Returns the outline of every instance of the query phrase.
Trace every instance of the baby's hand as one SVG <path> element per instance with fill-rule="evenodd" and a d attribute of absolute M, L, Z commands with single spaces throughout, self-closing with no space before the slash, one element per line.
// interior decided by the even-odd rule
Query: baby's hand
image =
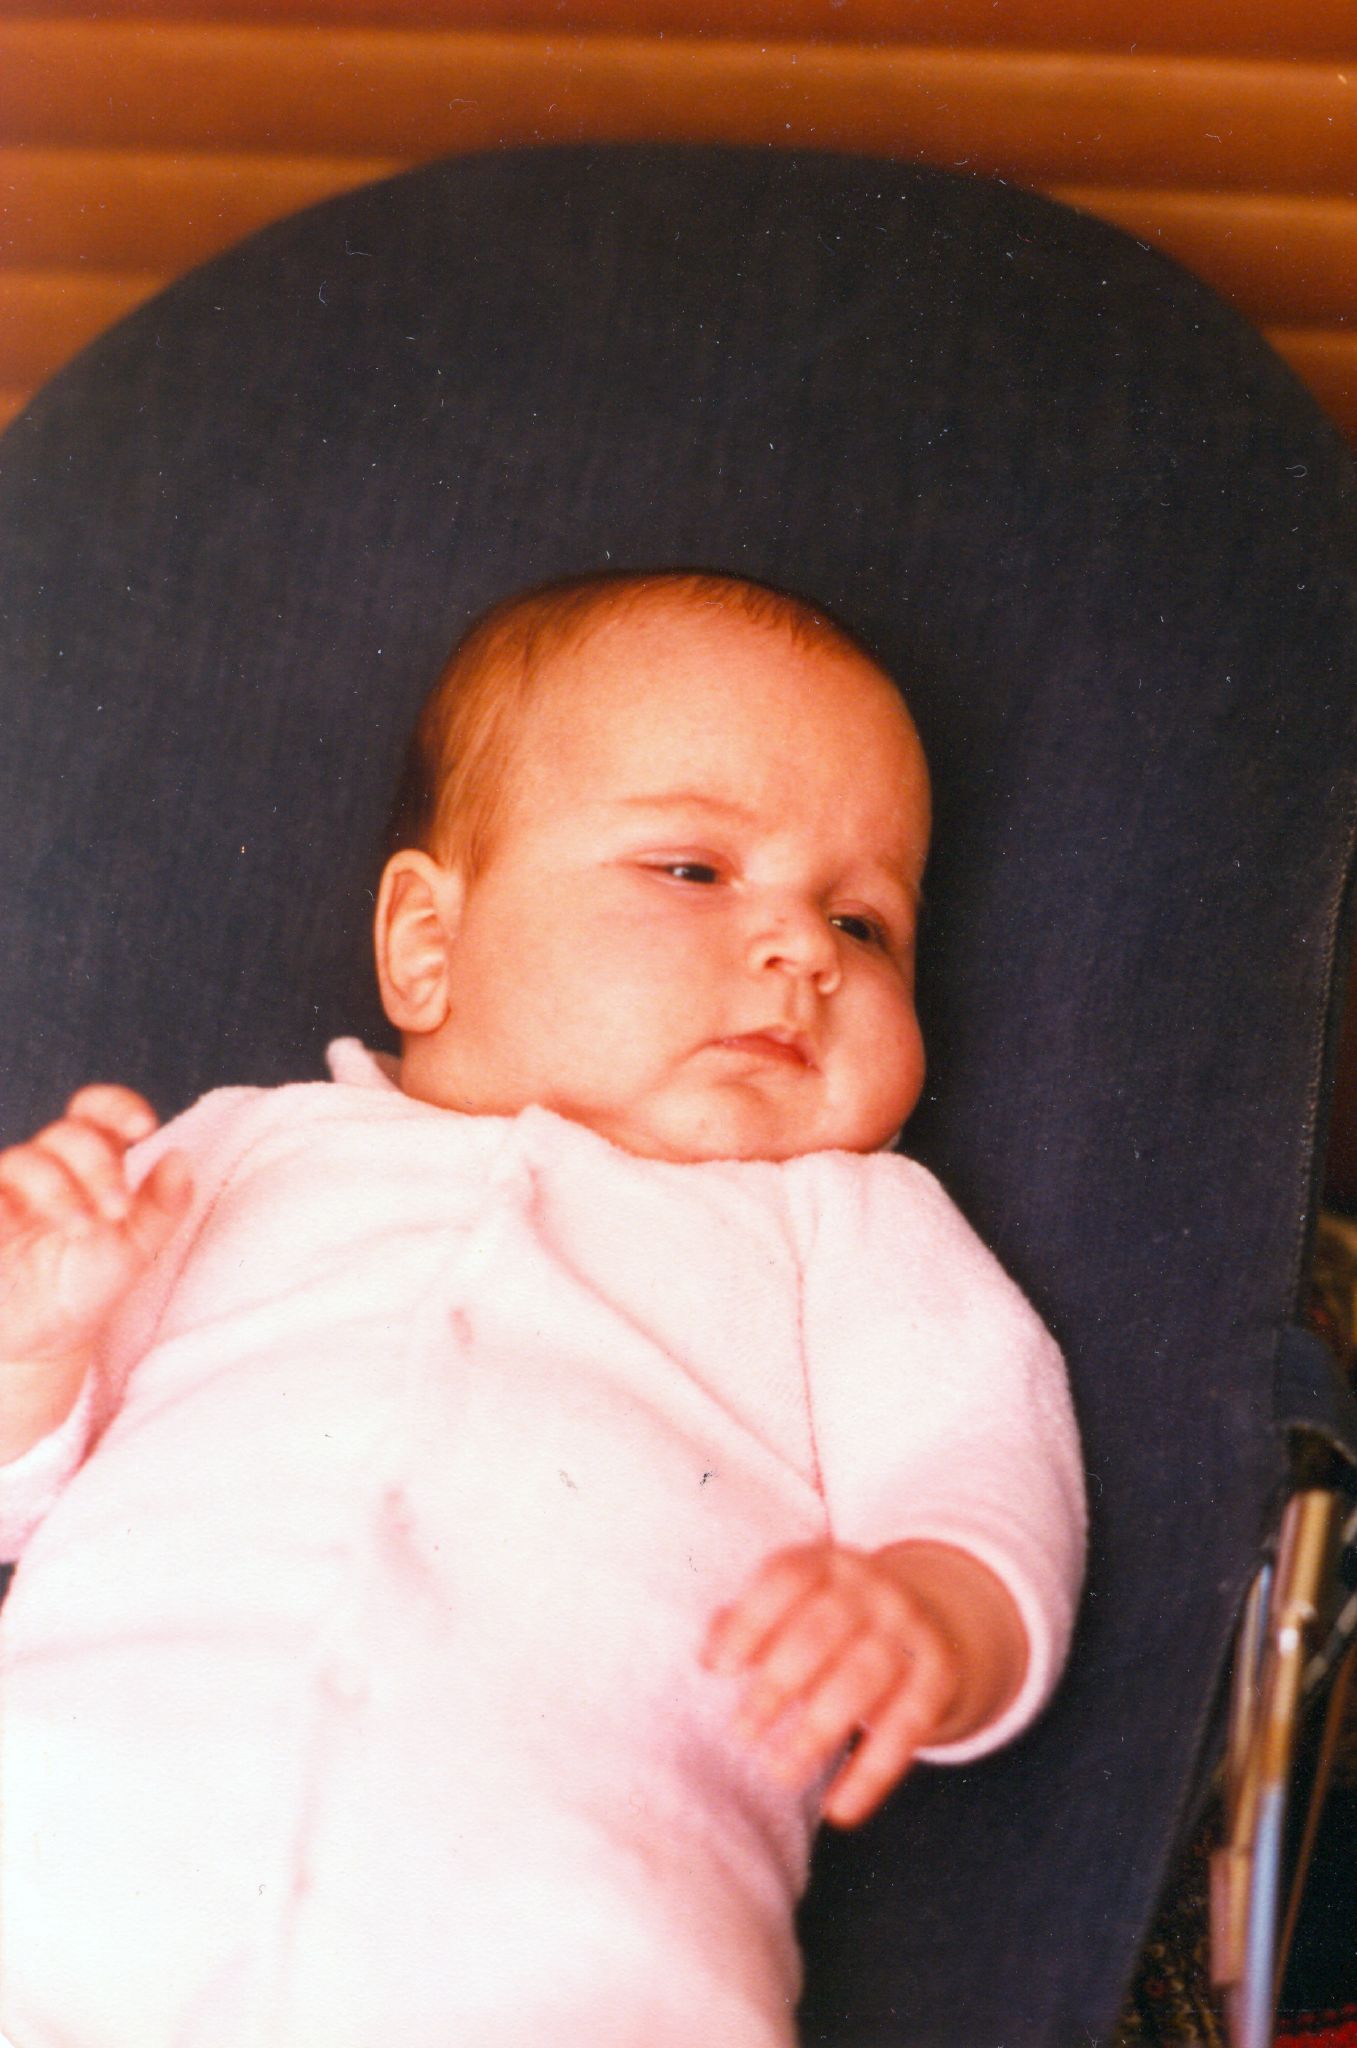
<path fill-rule="evenodd" d="M 746 1675 L 736 1725 L 741 1735 L 763 1745 L 777 1774 L 798 1785 L 809 1784 L 855 1735 L 857 1744 L 829 1786 L 821 1811 L 838 1825 L 852 1826 L 872 1813 L 908 1770 L 919 1748 L 954 1731 L 949 1726 L 964 1688 L 962 1654 L 942 1616 L 921 1590 L 911 1564 L 915 1545 L 901 1544 L 872 1554 L 827 1542 L 781 1552 L 769 1560 L 737 1603 L 714 1618 L 702 1659 L 716 1673 Z"/>
<path fill-rule="evenodd" d="M 93 1086 L 74 1095 L 63 1117 L 26 1143 L 0 1153 L 0 1365 L 9 1370 L 15 1390 L 25 1374 L 30 1388 L 15 1393 L 15 1422 L 6 1437 L 19 1433 L 18 1408 L 37 1412 L 32 1387 L 42 1380 L 53 1384 L 49 1406 L 60 1406 L 58 1380 L 75 1381 L 111 1312 L 167 1240 L 185 1210 L 191 1190 L 187 1168 L 179 1155 L 167 1154 L 134 1194 L 128 1187 L 123 1163 L 128 1147 L 157 1128 L 154 1113 L 140 1097 L 121 1087 Z M 15 1444 L 7 1443 L 4 1455 L 16 1455 Z"/>

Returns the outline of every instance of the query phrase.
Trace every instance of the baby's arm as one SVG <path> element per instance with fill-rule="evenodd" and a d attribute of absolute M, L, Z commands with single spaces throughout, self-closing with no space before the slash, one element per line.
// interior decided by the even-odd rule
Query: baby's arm
<path fill-rule="evenodd" d="M 962 1740 L 997 1719 L 1021 1688 L 1027 1660 L 1027 1637 L 1017 1606 L 997 1577 L 963 1550 L 939 1543 L 905 1542 L 868 1552 L 827 1541 L 779 1553 L 765 1565 L 740 1599 L 714 1619 L 703 1657 L 711 1669 L 745 1679 L 736 1727 L 747 1738 L 763 1745 L 775 1770 L 796 1784 L 810 1783 L 854 1735 L 857 1744 L 828 1787 L 822 1810 L 827 1818 L 846 1827 L 864 1820 L 899 1782 L 922 1747 Z"/>
<path fill-rule="evenodd" d="M 188 1168 L 177 1154 L 166 1154 L 135 1191 L 128 1187 L 124 1161 L 129 1147 L 156 1129 L 155 1114 L 142 1099 L 125 1088 L 94 1085 L 74 1095 L 63 1117 L 28 1142 L 0 1153 L 0 1464 L 16 1459 L 62 1422 L 75 1402 L 113 1312 L 168 1239 L 187 1208 L 191 1190 Z"/>

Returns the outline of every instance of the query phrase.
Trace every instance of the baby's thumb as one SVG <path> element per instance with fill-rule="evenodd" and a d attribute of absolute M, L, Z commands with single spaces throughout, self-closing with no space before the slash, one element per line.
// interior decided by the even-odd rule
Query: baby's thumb
<path fill-rule="evenodd" d="M 131 1230 L 139 1248 L 149 1260 L 161 1250 L 188 1209 L 193 1193 L 192 1177 L 184 1155 L 170 1151 L 162 1157 L 137 1190 L 130 1221 Z"/>

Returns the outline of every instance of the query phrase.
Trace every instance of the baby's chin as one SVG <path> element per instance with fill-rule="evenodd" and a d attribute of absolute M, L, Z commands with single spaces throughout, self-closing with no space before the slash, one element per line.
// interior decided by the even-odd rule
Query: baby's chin
<path fill-rule="evenodd" d="M 775 1163 L 821 1151 L 876 1152 L 894 1143 L 899 1128 L 882 1131 L 832 1119 L 801 1119 L 766 1101 L 733 1099 L 725 1091 L 713 1101 L 701 1098 L 636 1105 L 611 1110 L 561 1111 L 634 1156 L 676 1163 L 709 1163 L 721 1161 L 762 1161 Z"/>

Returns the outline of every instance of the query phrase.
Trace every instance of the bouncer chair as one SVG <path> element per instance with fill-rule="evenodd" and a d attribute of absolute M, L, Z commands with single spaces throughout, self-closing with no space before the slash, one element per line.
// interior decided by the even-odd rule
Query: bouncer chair
<path fill-rule="evenodd" d="M 171 1113 L 210 1085 L 312 1077 L 332 1035 L 381 1037 L 362 911 L 407 725 L 447 646 L 472 614 L 525 583 L 601 567 L 715 566 L 787 586 L 831 606 L 903 682 L 935 769 L 938 820 L 920 977 L 932 1080 L 908 1135 L 1052 1324 L 1068 1355 L 1088 1460 L 1091 1570 L 1073 1661 L 1054 1706 L 1021 1744 L 973 1769 L 916 1772 L 867 1828 L 822 1840 L 805 1914 L 804 2042 L 843 2048 L 991 2048 L 1107 2042 L 1156 1897 L 1219 1752 L 1229 1646 L 1301 1448 L 1325 1491 L 1351 1458 L 1351 1432 L 1321 1352 L 1296 1324 L 1315 1192 L 1357 785 L 1357 544 L 1352 471 L 1336 433 L 1261 340 L 1195 281 L 1116 230 L 1001 184 L 859 158 L 675 147 L 510 151 L 437 164 L 291 218 L 194 273 L 104 337 L 41 394 L 0 444 L 0 1016 L 4 1140 L 36 1128 L 87 1078 L 118 1077 Z M 1278 1737 L 1243 1795 L 1220 1871 L 1223 1960 L 1241 2040 L 1264 2041 L 1273 1967 L 1264 1871 Z M 1274 1647 L 1313 1650 L 1322 1595 L 1296 1609 L 1292 1574 Z M 1271 1659 L 1251 1726 L 1271 1728 L 1295 1669 Z M 1332 1510 L 1300 1509 L 1287 1543 L 1332 1551 Z"/>

